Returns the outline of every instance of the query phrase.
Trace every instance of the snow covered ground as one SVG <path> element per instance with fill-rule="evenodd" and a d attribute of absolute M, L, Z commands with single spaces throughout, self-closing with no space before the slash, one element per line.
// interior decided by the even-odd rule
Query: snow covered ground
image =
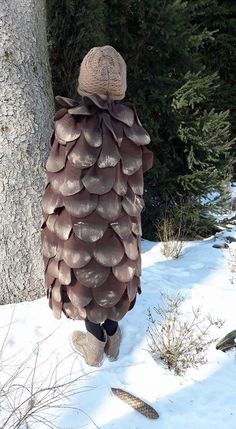
<path fill-rule="evenodd" d="M 98 427 L 104 429 L 177 429 L 189 428 L 194 429 L 236 429 L 236 371 L 235 350 L 224 353 L 215 349 L 215 343 L 207 351 L 208 363 L 197 369 L 189 369 L 184 376 L 175 376 L 160 362 L 155 361 L 147 350 L 147 310 L 159 304 L 161 292 L 180 292 L 184 295 L 186 311 L 199 305 L 203 313 L 209 313 L 226 321 L 217 334 L 220 338 L 236 327 L 236 283 L 232 284 L 229 266 L 229 249 L 217 249 L 212 247 L 215 242 L 221 242 L 227 236 L 236 237 L 236 226 L 229 227 L 216 238 L 212 237 L 201 241 L 186 242 L 182 257 L 176 260 L 166 259 L 161 252 L 161 244 L 145 240 L 142 241 L 142 295 L 138 296 L 136 305 L 120 323 L 123 336 L 119 360 L 112 363 L 105 359 L 103 366 L 97 369 L 87 366 L 80 357 L 72 351 L 69 340 L 71 332 L 75 329 L 84 329 L 84 322 L 54 319 L 45 298 L 15 305 L 6 305 L 1 307 L 0 316 L 0 335 L 1 371 L 0 385 L 4 383 L 16 369 L 18 376 L 17 384 L 30 385 L 29 389 L 46 388 L 57 380 L 62 383 L 70 377 L 78 380 L 72 385 L 77 393 L 70 398 L 60 398 L 60 404 L 68 404 L 67 408 L 46 410 L 50 423 L 56 423 L 64 429 L 81 428 L 92 429 Z M 160 415 L 159 420 L 150 420 L 136 412 L 111 393 L 111 387 L 119 387 L 141 398 L 154 407 Z M 42 422 L 35 426 L 31 420 L 30 425 L 21 427 L 44 429 L 48 426 Z M 0 427 L 6 416 L 3 408 L 0 412 Z M 20 403 L 19 392 L 16 385 L 16 396 L 11 400 Z M 50 404 L 51 396 L 43 396 L 46 391 L 40 395 Z M 9 429 L 13 427 L 9 421 L 5 427 Z M 41 411 L 42 418 L 46 415 Z M 54 414 L 58 420 L 53 420 Z"/>

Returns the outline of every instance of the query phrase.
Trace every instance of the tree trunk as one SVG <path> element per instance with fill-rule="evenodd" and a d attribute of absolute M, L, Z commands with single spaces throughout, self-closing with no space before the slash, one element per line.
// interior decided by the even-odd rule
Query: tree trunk
<path fill-rule="evenodd" d="M 0 15 L 0 29 L 2 36 L 0 42 L 1 61 L 0 70 L 0 104 L 1 108 L 0 143 L 0 304 L 28 300 L 41 296 L 44 292 L 43 285 L 43 265 L 40 242 L 40 226 L 42 218 L 41 201 L 45 180 L 45 163 L 49 150 L 49 139 L 52 126 L 51 121 L 53 110 L 53 97 L 51 85 L 51 78 L 47 51 L 46 28 L 46 12 L 44 0 L 1 0 Z"/>

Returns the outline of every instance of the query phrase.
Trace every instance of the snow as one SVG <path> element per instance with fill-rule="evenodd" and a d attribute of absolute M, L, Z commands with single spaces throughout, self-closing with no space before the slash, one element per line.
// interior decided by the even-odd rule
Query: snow
<path fill-rule="evenodd" d="M 192 307 L 200 306 L 202 312 L 225 320 L 223 327 L 212 334 L 221 338 L 230 331 L 236 329 L 236 285 L 231 280 L 229 265 L 230 249 L 217 249 L 212 247 L 214 243 L 223 241 L 229 236 L 236 238 L 236 229 L 234 225 L 212 237 L 199 241 L 186 242 L 181 257 L 175 260 L 164 257 L 161 251 L 161 243 L 142 240 L 142 293 L 138 298 L 135 306 L 120 323 L 123 335 L 119 359 L 115 362 L 109 362 L 106 358 L 101 368 L 88 367 L 83 361 L 70 347 L 70 335 L 75 328 L 85 330 L 83 322 L 54 318 L 45 298 L 30 302 L 1 306 L 0 319 L 0 350 L 2 346 L 1 376 L 0 383 L 4 383 L 16 368 L 19 380 L 26 385 L 33 379 L 34 388 L 46 387 L 55 380 L 78 379 L 74 382 L 75 394 L 59 400 L 67 407 L 49 411 L 56 417 L 56 423 L 64 429 L 81 428 L 92 429 L 98 427 L 104 429 L 150 429 L 156 427 L 160 429 L 182 429 L 186 426 L 195 429 L 236 429 L 235 395 L 236 391 L 236 373 L 235 350 L 224 353 L 215 349 L 214 343 L 207 352 L 208 362 L 197 369 L 189 369 L 184 376 L 176 376 L 160 362 L 156 362 L 147 350 L 148 328 L 147 312 L 160 302 L 162 292 L 182 293 L 185 299 L 184 305 L 187 313 Z M 135 411 L 111 393 L 111 387 L 121 388 L 141 398 L 154 407 L 160 415 L 159 420 L 150 420 Z M 41 423 L 37 425 L 31 424 L 30 429 L 47 427 Z M 37 367 L 33 376 L 35 361 Z M 2 412 L 2 419 L 7 415 Z M 17 369 L 23 363 L 21 370 Z"/>

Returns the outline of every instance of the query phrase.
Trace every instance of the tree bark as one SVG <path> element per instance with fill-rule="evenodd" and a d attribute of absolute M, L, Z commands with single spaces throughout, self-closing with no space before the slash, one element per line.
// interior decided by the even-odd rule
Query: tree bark
<path fill-rule="evenodd" d="M 40 242 L 40 226 L 42 218 L 41 199 L 45 181 L 45 164 L 49 150 L 49 140 L 52 127 L 51 119 L 53 112 L 53 97 L 51 83 L 51 76 L 48 59 L 46 32 L 46 10 L 44 0 L 0 0 L 0 31 L 2 36 L 0 42 L 0 103 L 1 109 L 0 122 L 0 304 L 30 300 L 44 295 L 43 278 L 43 265 Z"/>

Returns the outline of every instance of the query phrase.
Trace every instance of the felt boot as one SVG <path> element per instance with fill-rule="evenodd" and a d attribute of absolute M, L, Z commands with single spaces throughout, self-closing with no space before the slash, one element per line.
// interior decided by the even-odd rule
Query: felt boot
<path fill-rule="evenodd" d="M 114 361 L 117 360 L 119 354 L 119 350 L 121 339 L 121 331 L 119 326 L 118 325 L 116 332 L 111 336 L 107 334 L 107 340 L 104 351 L 110 361 Z"/>
<path fill-rule="evenodd" d="M 89 365 L 98 367 L 102 365 L 104 354 L 104 348 L 106 344 L 107 339 L 107 335 L 105 331 L 104 332 L 105 341 L 100 341 L 93 335 L 89 332 L 74 331 L 71 338 L 72 348 L 84 358 L 85 362 Z"/>

